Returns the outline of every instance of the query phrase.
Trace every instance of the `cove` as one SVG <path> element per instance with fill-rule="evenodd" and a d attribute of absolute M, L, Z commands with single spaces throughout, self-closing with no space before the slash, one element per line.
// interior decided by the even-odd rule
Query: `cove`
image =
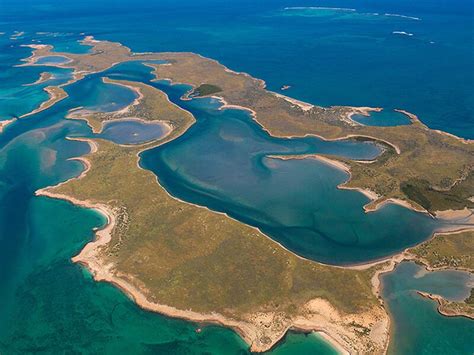
<path fill-rule="evenodd" d="M 411 123 L 409 117 L 402 113 L 397 111 L 389 110 L 384 109 L 384 110 L 377 112 L 370 112 L 370 116 L 358 115 L 352 115 L 351 119 L 361 124 L 369 126 L 376 126 L 389 127 L 394 126 L 407 125 Z"/>
<path fill-rule="evenodd" d="M 382 294 L 392 318 L 391 339 L 388 354 L 471 354 L 474 350 L 474 322 L 464 317 L 447 317 L 440 314 L 437 310 L 437 302 L 423 297 L 416 292 L 422 291 L 441 295 L 447 299 L 459 301 L 465 299 L 469 295 L 473 280 L 473 276 L 469 273 L 458 271 L 444 271 L 428 272 L 422 267 L 412 262 L 404 262 L 397 266 L 396 270 L 382 277 Z"/>
<path fill-rule="evenodd" d="M 41 57 L 36 60 L 35 64 L 40 65 L 51 65 L 64 64 L 70 61 L 69 60 L 69 59 L 63 56 L 57 55 L 53 56 L 47 56 Z"/>
<path fill-rule="evenodd" d="M 170 128 L 161 122 L 148 122 L 137 119 L 129 118 L 124 119 L 108 121 L 104 123 L 102 131 L 93 137 L 106 139 L 118 144 L 139 144 L 163 138 L 170 130 Z"/>
<path fill-rule="evenodd" d="M 313 137 L 288 139 L 271 137 L 258 126 L 245 111 L 233 109 L 221 110 L 221 103 L 214 99 L 205 98 L 186 100 L 179 99 L 190 88 L 182 85 L 171 85 L 157 81 L 153 85 L 167 93 L 171 101 L 192 113 L 198 121 L 185 134 L 169 143 L 141 153 L 141 166 L 155 172 L 160 183 L 172 194 L 181 199 L 225 213 L 245 223 L 256 227 L 287 248 L 303 257 L 329 264 L 343 265 L 367 262 L 389 256 L 427 239 L 441 223 L 424 214 L 414 212 L 398 205 L 389 204 L 372 213 L 364 213 L 362 206 L 369 202 L 368 198 L 356 191 L 339 190 L 335 187 L 348 179 L 348 174 L 315 159 L 285 159 L 285 156 L 317 153 L 328 154 L 356 159 L 374 159 L 381 149 L 372 143 L 353 141 L 324 141 Z"/>

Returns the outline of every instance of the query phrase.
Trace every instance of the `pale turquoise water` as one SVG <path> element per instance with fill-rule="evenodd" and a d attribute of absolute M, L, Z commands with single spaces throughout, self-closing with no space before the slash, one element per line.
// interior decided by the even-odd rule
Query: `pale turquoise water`
<path fill-rule="evenodd" d="M 91 108 L 120 109 L 135 99 L 134 93 L 120 86 L 103 84 L 99 76 L 94 76 L 67 88 L 71 96 L 48 110 L 13 124 L 0 135 L 0 286 L 0 353 L 5 354 L 32 353 L 110 353 L 151 354 L 162 353 L 185 354 L 248 354 L 248 347 L 236 333 L 226 328 L 201 325 L 165 317 L 142 310 L 112 285 L 94 282 L 90 275 L 78 265 L 72 264 L 69 260 L 93 237 L 93 229 L 105 224 L 104 218 L 92 211 L 73 206 L 66 202 L 32 196 L 38 188 L 54 184 L 79 174 L 82 168 L 81 163 L 68 159 L 88 152 L 88 144 L 67 140 L 66 136 L 86 136 L 91 134 L 84 121 L 63 120 L 68 109 L 80 106 Z M 318 336 L 291 334 L 274 350 L 281 354 L 294 354 L 302 350 L 320 354 L 333 354 L 334 350 Z M 201 333 L 195 332 L 198 327 L 204 328 Z M 33 86 L 40 92 L 42 86 Z"/>
<path fill-rule="evenodd" d="M 421 291 L 438 294 L 448 299 L 455 300 L 467 299 L 474 280 L 473 276 L 466 273 L 453 271 L 443 271 L 424 274 L 423 268 L 413 263 L 406 262 L 399 265 L 394 272 L 383 277 L 383 296 L 393 317 L 392 338 L 389 349 L 389 354 L 472 354 L 474 350 L 474 321 L 464 317 L 445 317 L 437 312 L 437 302 L 419 296 L 416 291 Z"/>

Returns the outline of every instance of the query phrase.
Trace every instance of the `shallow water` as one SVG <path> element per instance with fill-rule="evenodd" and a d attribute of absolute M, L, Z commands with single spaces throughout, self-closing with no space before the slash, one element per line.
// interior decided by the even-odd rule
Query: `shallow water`
<path fill-rule="evenodd" d="M 391 110 L 383 110 L 379 112 L 371 112 L 369 116 L 359 115 L 353 115 L 351 118 L 355 121 L 364 125 L 371 126 L 378 126 L 387 127 L 394 126 L 407 125 L 411 123 L 409 117 L 402 113 Z"/>
<path fill-rule="evenodd" d="M 125 120 L 121 119 L 120 121 L 109 121 L 104 124 L 101 133 L 96 135 L 96 137 L 106 139 L 118 144 L 139 144 L 163 138 L 168 133 L 169 129 L 163 124 L 159 122 L 151 122 L 129 119 Z"/>
<path fill-rule="evenodd" d="M 41 57 L 36 60 L 35 64 L 40 65 L 49 65 L 60 64 L 64 64 L 70 61 L 68 58 L 61 56 L 56 55 L 52 56 L 47 56 Z"/>
<path fill-rule="evenodd" d="M 89 148 L 87 144 L 64 139 L 69 136 L 91 136 L 90 130 L 84 121 L 63 119 L 68 110 L 75 107 L 119 109 L 132 102 L 136 96 L 129 90 L 119 86 L 102 83 L 100 76 L 92 76 L 66 88 L 70 97 L 40 113 L 13 123 L 0 136 L 0 298 L 2 302 L 0 309 L 0 353 L 7 354 L 47 352 L 52 353 L 115 353 L 152 354 L 156 353 L 197 354 L 248 354 L 248 347 L 236 333 L 223 327 L 205 326 L 166 317 L 139 309 L 132 301 L 111 285 L 93 281 L 89 273 L 79 266 L 69 260 L 93 237 L 93 229 L 105 224 L 105 218 L 93 211 L 77 207 L 63 201 L 33 196 L 36 190 L 78 175 L 83 168 L 82 164 L 69 158 L 86 154 Z M 284 354 L 297 353 L 301 350 L 324 354 L 333 354 L 334 350 L 320 337 L 291 333 L 274 351 Z M 36 75 L 25 76 L 25 82 L 36 80 Z M 33 92 L 42 90 L 42 85 L 34 85 Z M 203 332 L 195 332 L 199 326 Z"/>
<path fill-rule="evenodd" d="M 473 276 L 464 272 L 454 271 L 424 272 L 423 268 L 411 262 L 406 262 L 399 265 L 394 272 L 386 275 L 382 278 L 383 288 L 383 297 L 393 318 L 392 337 L 389 349 L 389 354 L 472 354 L 474 350 L 474 322 L 464 317 L 445 317 L 437 312 L 437 302 L 425 298 L 419 295 L 416 291 L 423 291 L 438 294 L 449 299 L 456 300 L 465 299 L 468 295 L 472 286 Z"/>
<path fill-rule="evenodd" d="M 350 141 L 327 142 L 315 138 L 299 139 L 280 139 L 271 137 L 256 124 L 244 110 L 219 110 L 220 104 L 212 99 L 196 99 L 185 101 L 179 99 L 186 90 L 184 86 L 171 86 L 164 83 L 152 83 L 167 92 L 173 102 L 190 111 L 197 118 L 197 123 L 182 136 L 167 144 L 142 153 L 141 165 L 155 172 L 163 186 L 174 195 L 184 200 L 227 213 L 233 217 L 258 228 L 289 249 L 305 257 L 326 263 L 342 265 L 365 262 L 391 255 L 426 239 L 439 226 L 439 222 L 423 214 L 417 213 L 397 205 L 388 205 L 372 213 L 365 213 L 362 206 L 370 200 L 357 191 L 340 190 L 335 187 L 348 179 L 348 174 L 311 158 L 286 160 L 271 157 L 297 154 L 320 153 L 340 155 L 356 159 L 371 159 L 379 152 L 373 144 Z"/>

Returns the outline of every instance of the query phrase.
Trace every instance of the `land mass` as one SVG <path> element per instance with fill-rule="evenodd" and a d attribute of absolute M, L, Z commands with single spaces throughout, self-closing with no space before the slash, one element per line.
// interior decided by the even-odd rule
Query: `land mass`
<path fill-rule="evenodd" d="M 91 52 L 86 54 L 56 53 L 48 45 L 31 45 L 35 49 L 24 65 L 34 65 L 39 58 L 52 55 L 63 56 L 71 60 L 54 66 L 74 69 L 74 81 L 88 74 L 103 71 L 119 63 L 136 60 L 149 62 L 158 80 L 166 79 L 176 83 L 186 83 L 194 88 L 189 94 L 197 96 L 217 95 L 228 107 L 237 107 L 250 111 L 257 122 L 272 135 L 282 137 L 314 135 L 328 140 L 352 139 L 371 140 L 385 146 L 385 153 L 373 162 L 368 163 L 333 157 L 348 164 L 351 170 L 351 179 L 345 186 L 369 191 L 377 198 L 368 206 L 368 210 L 376 209 L 379 204 L 388 201 L 403 201 L 413 208 L 433 213 L 439 210 L 474 208 L 473 192 L 474 188 L 474 142 L 426 127 L 414 114 L 399 110 L 410 117 L 411 125 L 388 127 L 362 126 L 351 119 L 352 114 L 368 114 L 381 108 L 336 106 L 322 107 L 312 105 L 266 90 L 264 81 L 256 79 L 245 73 L 234 72 L 216 61 L 193 53 L 132 53 L 128 48 L 113 42 L 95 40 L 87 36 L 82 43 L 92 46 Z"/>
<path fill-rule="evenodd" d="M 322 331 L 343 349 L 366 353 L 382 352 L 388 341 L 388 319 L 377 297 L 371 292 L 373 269 L 357 270 L 328 266 L 303 259 L 286 250 L 257 230 L 219 213 L 180 201 L 170 195 L 157 182 L 154 174 L 138 167 L 139 152 L 172 139 L 183 133 L 194 121 L 193 116 L 170 102 L 165 94 L 154 88 L 141 83 L 110 80 L 106 82 L 132 87 L 140 92 L 142 99 L 127 110 L 108 114 L 76 111 L 71 116 L 75 119 L 85 119 L 96 130 L 108 119 L 126 118 L 131 114 L 146 120 L 161 118 L 173 128 L 173 132 L 161 141 L 138 146 L 121 146 L 102 140 L 93 140 L 91 153 L 85 157 L 86 170 L 80 177 L 38 193 L 99 210 L 107 216 L 109 222 L 105 228 L 97 233 L 97 239 L 88 245 L 73 260 L 87 266 L 96 279 L 112 282 L 131 296 L 138 304 L 147 309 L 200 322 L 211 322 L 229 326 L 238 331 L 254 351 L 266 351 L 282 338 L 289 328 L 307 331 Z"/>
<path fill-rule="evenodd" d="M 423 264 L 430 271 L 435 270 L 452 269 L 466 271 L 471 273 L 474 272 L 474 231 L 466 231 L 461 233 L 449 234 L 437 234 L 430 240 L 408 250 L 408 254 L 414 256 L 416 261 Z M 442 314 L 448 316 L 465 316 L 474 319 L 474 289 L 471 288 L 471 294 L 466 300 L 458 302 L 449 301 L 438 295 L 429 294 L 424 292 L 419 292 L 420 295 L 434 300 L 438 302 L 438 311 Z"/>
<path fill-rule="evenodd" d="M 132 117 L 147 120 L 162 120 L 171 127 L 171 132 L 162 140 L 138 146 L 119 146 L 103 140 L 87 140 L 93 149 L 83 160 L 87 170 L 80 177 L 37 193 L 96 209 L 108 217 L 108 223 L 74 260 L 87 266 L 96 279 L 114 283 L 144 308 L 194 321 L 219 323 L 236 329 L 256 352 L 267 350 L 291 328 L 307 331 L 322 331 L 344 350 L 356 353 L 379 353 L 387 350 L 389 318 L 382 306 L 378 290 L 379 276 L 407 257 L 408 252 L 394 257 L 391 262 L 355 268 L 332 267 L 303 259 L 288 251 L 255 229 L 221 214 L 175 199 L 157 182 L 155 175 L 138 167 L 138 153 L 175 138 L 188 129 L 194 122 L 193 116 L 170 102 L 163 92 L 142 83 L 104 79 L 109 83 L 126 86 L 138 93 L 138 99 L 126 109 L 113 113 L 97 113 L 76 109 L 69 118 L 86 120 L 95 132 L 100 132 L 104 121 Z M 357 124 L 350 117 L 354 114 L 369 114 L 374 108 L 334 107 L 318 107 L 266 90 L 265 83 L 246 74 L 233 72 L 217 62 L 192 53 L 133 53 L 121 44 L 87 38 L 83 42 L 94 47 L 89 54 L 54 53 L 72 60 L 55 66 L 74 69 L 74 80 L 79 80 L 88 74 L 103 71 L 118 63 L 129 61 L 165 61 L 165 65 L 149 62 L 158 80 L 190 84 L 193 88 L 186 96 L 215 96 L 228 107 L 238 107 L 249 111 L 260 125 L 272 135 L 283 137 L 314 135 L 331 140 L 351 138 L 372 141 L 384 147 L 384 153 L 375 160 L 360 162 L 328 156 L 317 158 L 349 171 L 352 177 L 343 187 L 364 191 L 373 200 L 365 209 L 369 211 L 393 201 L 433 215 L 440 210 L 472 209 L 474 205 L 473 142 L 427 128 L 413 115 L 410 125 L 395 127 L 370 127 Z M 52 55 L 51 46 L 36 46 L 26 65 L 34 65 L 39 57 Z M 456 248 L 449 250 L 452 235 L 439 243 L 447 258 L 456 257 Z M 437 237 L 423 245 L 437 245 Z M 423 258 L 414 251 L 409 258 Z"/>

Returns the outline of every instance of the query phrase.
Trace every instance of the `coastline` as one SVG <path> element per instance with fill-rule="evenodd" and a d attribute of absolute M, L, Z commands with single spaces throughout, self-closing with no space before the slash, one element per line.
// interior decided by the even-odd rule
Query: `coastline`
<path fill-rule="evenodd" d="M 1 121 L 0 122 L 0 133 L 2 133 L 6 127 L 17 120 L 16 118 L 11 118 L 13 119 L 9 119 Z"/>
<path fill-rule="evenodd" d="M 68 196 L 49 192 L 46 188 L 37 191 L 38 195 L 42 195 L 66 200 L 72 203 L 88 208 L 92 208 L 96 210 L 107 218 L 107 223 L 104 228 L 97 232 L 94 241 L 87 244 L 72 260 L 83 265 L 89 269 L 97 281 L 106 281 L 112 283 L 124 292 L 142 308 L 163 314 L 198 322 L 218 324 L 235 329 L 250 346 L 254 346 L 248 334 L 253 330 L 246 329 L 249 325 L 223 317 L 218 314 L 203 314 L 190 311 L 185 311 L 151 302 L 147 301 L 144 291 L 134 286 L 125 280 L 112 274 L 104 265 L 99 262 L 97 254 L 100 247 L 106 244 L 110 241 L 112 230 L 116 222 L 113 209 L 105 205 L 91 203 L 90 201 L 80 201 Z M 402 200 L 392 199 L 385 199 L 367 209 L 366 212 L 374 211 L 388 203 L 398 203 L 413 210 L 426 213 L 426 211 L 418 210 L 413 206 Z M 408 249 L 403 252 L 387 259 L 361 265 L 366 268 L 370 266 L 393 261 L 392 271 L 398 263 L 404 260 L 410 260 L 404 254 Z M 254 120 L 266 131 L 271 135 L 273 135 L 258 122 L 255 111 L 248 108 L 236 105 L 228 105 L 223 98 L 215 97 L 225 104 L 219 109 L 232 108 L 236 108 L 245 110 L 251 112 Z M 320 156 L 316 158 L 341 169 L 349 169 L 345 164 Z M 364 194 L 370 199 L 378 198 L 379 196 L 368 190 L 357 188 L 338 186 L 338 188 L 344 189 L 353 189 L 358 190 Z M 85 170 L 79 177 L 73 179 L 79 179 L 86 174 L 90 167 L 89 161 L 85 158 L 72 158 L 84 162 Z M 322 334 L 327 335 L 333 345 L 335 344 L 347 352 L 347 350 L 332 337 L 324 331 L 318 331 Z M 93 145 L 97 148 L 94 142 L 88 139 L 78 139 L 76 140 L 88 141 L 91 146 L 91 154 L 94 150 Z M 383 141 L 393 147 L 399 155 L 401 150 L 396 146 L 388 142 Z M 287 329 L 305 330 L 304 326 L 301 327 L 291 326 Z M 333 140 L 338 140 L 355 137 L 365 137 L 357 135 L 353 135 Z M 130 107 L 128 106 L 118 112 L 126 113 Z M 55 104 L 55 102 L 49 106 L 27 115 L 39 112 Z M 368 136 L 364 136 L 379 141 L 382 139 Z M 127 85 L 112 83 L 125 86 L 133 90 L 133 88 Z M 401 261 L 396 261 L 398 257 L 402 257 Z M 126 118 L 118 118 L 117 120 L 128 119 Z M 275 242 L 268 235 L 267 238 Z M 389 271 L 381 271 L 380 274 L 384 273 Z M 315 327 L 307 329 L 312 331 Z M 90 245 L 89 249 L 86 252 L 86 248 Z M 454 232 L 449 232 L 445 234 L 456 233 Z M 317 136 L 311 134 L 307 136 Z M 345 170 L 350 174 L 350 170 Z M 432 236 L 436 236 L 436 231 Z M 296 102 L 292 103 L 299 106 Z M 108 233 L 108 242 L 107 235 L 103 233 Z M 285 330 L 282 337 L 286 334 Z M 148 145 L 145 149 L 149 149 Z M 99 235 L 102 230 L 104 232 Z M 100 41 L 90 40 L 96 42 Z"/>
<path fill-rule="evenodd" d="M 116 219 L 113 209 L 106 205 L 87 200 L 82 201 L 70 196 L 47 191 L 50 189 L 68 183 L 69 181 L 83 178 L 91 168 L 90 162 L 85 156 L 71 159 L 81 161 L 85 168 L 78 177 L 74 177 L 54 186 L 45 187 L 36 191 L 34 195 L 64 200 L 81 207 L 93 209 L 104 216 L 107 221 L 103 227 L 95 232 L 94 240 L 88 242 L 79 253 L 71 259 L 75 263 L 79 263 L 88 269 L 96 281 L 110 282 L 121 290 L 143 309 L 155 312 L 172 317 L 205 324 L 216 324 L 234 329 L 244 340 L 250 346 L 250 350 L 256 352 L 262 352 L 272 349 L 291 329 L 309 332 L 313 331 L 325 334 L 325 339 L 336 349 L 343 354 L 350 354 L 341 338 L 337 334 L 332 334 L 318 323 L 305 323 L 301 321 L 287 327 L 278 339 L 267 346 L 257 345 L 254 341 L 257 337 L 257 330 L 249 323 L 234 320 L 223 316 L 217 313 L 200 313 L 189 310 L 182 310 L 169 306 L 151 302 L 146 297 L 145 292 L 124 279 L 114 275 L 112 271 L 113 265 L 105 265 L 101 263 L 99 254 L 101 247 L 110 242 L 113 230 L 116 224 Z M 85 138 L 68 138 L 74 140 L 88 142 L 91 148 L 90 155 L 97 151 L 97 145 L 93 140 Z M 330 314 L 333 309 L 327 309 Z M 332 326 L 337 328 L 337 324 Z M 201 206 L 197 207 L 206 208 Z"/>
<path fill-rule="evenodd" d="M 49 95 L 49 99 L 41 103 L 39 107 L 27 113 L 20 116 L 19 118 L 24 118 L 36 114 L 49 108 L 56 104 L 58 102 L 68 97 L 68 94 L 63 90 L 61 86 L 49 86 L 42 89 Z"/>
<path fill-rule="evenodd" d="M 49 72 L 43 72 L 39 75 L 41 76 L 34 82 L 27 84 L 23 84 L 23 86 L 31 86 L 43 83 L 50 80 L 55 76 Z"/>
<path fill-rule="evenodd" d="M 104 77 L 103 76 L 102 81 L 107 84 L 116 85 L 124 87 L 130 90 L 137 95 L 137 96 L 131 104 L 127 106 L 120 110 L 116 111 L 113 112 L 114 115 L 121 115 L 126 113 L 130 111 L 133 106 L 135 106 L 139 105 L 144 96 L 139 88 L 121 83 L 112 81 L 109 77 Z"/>
<path fill-rule="evenodd" d="M 461 311 L 457 312 L 447 309 L 446 307 L 450 302 L 446 300 L 446 299 L 439 295 L 426 292 L 418 291 L 416 291 L 419 295 L 423 297 L 437 302 L 438 305 L 437 308 L 438 313 L 444 316 L 449 317 L 464 317 L 469 319 L 474 320 L 474 315 L 466 312 Z"/>
<path fill-rule="evenodd" d="M 111 240 L 110 232 L 115 224 L 115 218 L 112 210 L 106 206 L 98 206 L 88 201 L 80 201 L 68 196 L 52 193 L 47 188 L 37 191 L 37 195 L 46 195 L 53 198 L 60 198 L 85 207 L 94 208 L 106 216 L 109 227 L 105 226 L 104 232 L 98 231 L 94 241 L 87 244 L 81 252 L 73 258 L 73 262 L 78 262 L 89 269 L 97 281 L 109 281 L 121 289 L 133 299 L 138 304 L 144 308 L 170 316 L 205 323 L 214 323 L 229 327 L 237 331 L 250 346 L 253 351 L 264 351 L 274 346 L 286 334 L 289 329 L 300 329 L 307 332 L 312 331 L 325 332 L 334 348 L 343 353 L 350 353 L 345 349 L 351 349 L 348 343 L 340 338 L 340 334 L 347 334 L 345 328 L 332 322 L 323 317 L 316 322 L 301 320 L 292 324 L 273 342 L 267 346 L 257 345 L 254 341 L 257 331 L 250 323 L 240 322 L 224 317 L 218 314 L 203 314 L 179 310 L 163 305 L 152 303 L 146 299 L 145 292 L 119 277 L 112 274 L 108 268 L 102 264 L 97 254 L 100 248 Z M 71 138 L 75 140 L 86 141 L 91 145 L 91 155 L 98 147 L 91 139 L 77 138 Z M 85 164 L 85 170 L 78 178 L 83 178 L 90 168 L 90 164 L 88 158 L 79 158 Z M 142 150 L 149 149 L 153 144 L 142 144 L 143 149 L 138 152 L 137 157 Z M 172 137 L 168 137 L 154 144 L 163 144 Z M 333 313 L 330 304 L 324 313 Z M 282 246 L 269 237 L 264 235 L 269 240 L 277 245 Z M 202 208 L 209 209 L 202 206 L 196 206 Z M 69 180 L 60 184 L 66 184 Z M 168 192 L 163 190 L 174 199 Z M 318 309 L 319 313 L 323 309 Z M 322 326 L 322 321 L 326 326 Z M 139 163 L 137 158 L 137 167 Z M 86 117 L 82 118 L 87 121 Z M 221 213 L 229 218 L 226 214 Z"/>

